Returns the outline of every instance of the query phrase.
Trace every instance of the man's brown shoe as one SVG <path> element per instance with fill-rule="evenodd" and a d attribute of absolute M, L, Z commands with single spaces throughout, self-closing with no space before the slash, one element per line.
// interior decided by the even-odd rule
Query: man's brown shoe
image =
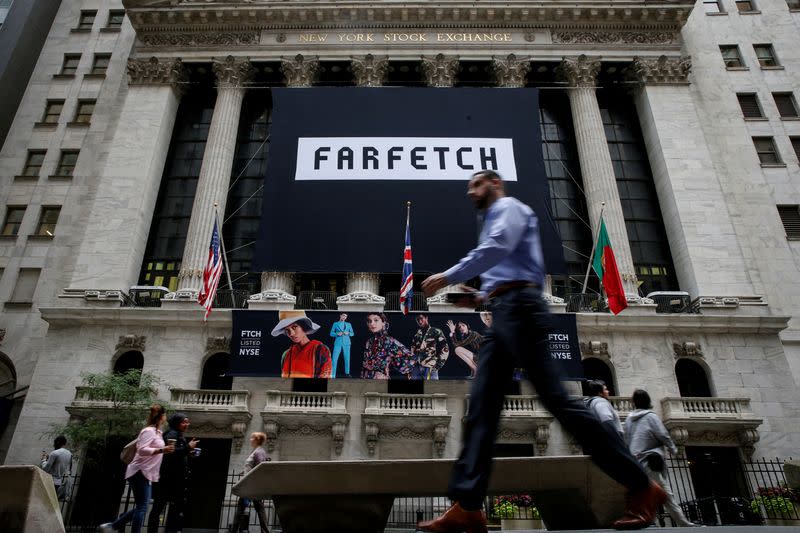
<path fill-rule="evenodd" d="M 651 481 L 647 489 L 634 493 L 629 494 L 627 498 L 627 506 L 624 516 L 620 519 L 614 522 L 614 528 L 619 529 L 629 530 L 646 528 L 653 522 L 659 507 L 667 501 L 667 495 L 660 486 Z"/>
<path fill-rule="evenodd" d="M 483 512 L 479 510 L 473 511 L 464 510 L 456 501 L 442 516 L 430 521 L 422 521 L 417 524 L 417 529 L 421 531 L 437 533 L 488 533 L 486 518 Z"/>

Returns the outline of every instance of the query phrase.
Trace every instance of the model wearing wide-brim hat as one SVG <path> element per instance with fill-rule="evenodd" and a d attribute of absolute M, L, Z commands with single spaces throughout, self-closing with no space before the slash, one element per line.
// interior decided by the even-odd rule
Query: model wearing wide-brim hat
<path fill-rule="evenodd" d="M 273 337 L 277 337 L 281 335 L 285 335 L 285 329 L 292 324 L 296 323 L 300 323 L 306 334 L 312 334 L 322 327 L 307 317 L 304 311 L 293 311 L 279 311 L 279 322 L 273 329 L 271 333 Z"/>

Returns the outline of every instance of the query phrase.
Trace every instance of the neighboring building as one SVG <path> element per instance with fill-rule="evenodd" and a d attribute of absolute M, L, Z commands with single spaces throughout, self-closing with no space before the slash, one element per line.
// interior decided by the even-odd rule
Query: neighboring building
<path fill-rule="evenodd" d="M 62 0 L 27 0 L 16 2 L 12 0 L 0 0 L 0 91 L 4 95 L 0 105 L 0 145 L 4 142 L 29 81 L 60 4 Z"/>
<path fill-rule="evenodd" d="M 190 415 L 205 454 L 231 458 L 198 475 L 213 485 L 244 462 L 246 434 L 266 430 L 275 460 L 433 457 L 457 455 L 468 384 L 458 381 L 417 384 L 338 380 L 323 384 L 267 378 L 222 378 L 232 324 L 228 307 L 241 306 L 245 295 L 252 309 L 311 308 L 319 299 L 348 310 L 359 304 L 398 309 L 399 273 L 301 274 L 248 272 L 260 209 L 258 195 L 236 212 L 260 187 L 269 154 L 270 87 L 331 85 L 473 87 L 540 87 L 543 153 L 551 186 L 552 210 L 564 243 L 569 276 L 553 277 L 547 291 L 554 312 L 576 311 L 586 375 L 605 378 L 616 396 L 627 398 L 636 387 L 647 387 L 673 437 L 689 457 L 726 463 L 747 456 L 791 456 L 800 446 L 800 243 L 800 122 L 798 112 L 800 11 L 792 0 L 695 2 L 686 0 L 537 2 L 525 3 L 375 2 L 348 5 L 256 1 L 74 0 L 60 6 L 0 154 L 0 300 L 4 305 L 0 319 L 0 384 L 6 374 L 16 388 L 30 386 L 18 420 L 13 415 L 0 441 L 0 455 L 10 465 L 37 461 L 49 426 L 104 406 L 79 389 L 82 372 L 143 368 L 165 379 L 164 398 Z M 579 452 L 523 383 L 501 429 L 499 453 L 549 455 Z M 578 296 L 592 239 L 601 200 L 631 306 L 618 317 L 598 311 L 598 299 Z M 207 324 L 194 300 L 208 249 L 212 192 L 229 190 L 224 231 L 237 291 L 224 293 Z M 425 394 L 411 414 L 386 394 Z M 321 406 L 310 410 L 304 398 L 310 389 L 328 394 Z M 436 299 L 416 305 L 448 308 Z M 195 189 L 209 195 L 195 205 Z M 220 505 L 206 494 L 201 504 Z M 625 415 L 625 398 L 614 401 Z"/>

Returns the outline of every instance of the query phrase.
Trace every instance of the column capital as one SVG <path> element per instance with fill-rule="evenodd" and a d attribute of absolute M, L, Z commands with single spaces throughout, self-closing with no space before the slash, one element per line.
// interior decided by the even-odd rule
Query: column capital
<path fill-rule="evenodd" d="M 530 59 L 519 59 L 514 53 L 504 57 L 493 56 L 492 61 L 493 70 L 499 87 L 524 87 L 526 84 L 526 77 L 531 68 Z"/>
<path fill-rule="evenodd" d="M 654 59 L 634 57 L 633 61 L 626 71 L 627 79 L 647 85 L 685 85 L 689 84 L 688 77 L 692 67 L 691 57 L 687 56 L 677 57 L 669 57 L 663 55 Z"/>
<path fill-rule="evenodd" d="M 460 69 L 460 65 L 458 56 L 446 56 L 440 53 L 433 57 L 422 56 L 422 67 L 428 86 L 435 87 L 453 87 L 456 75 Z"/>
<path fill-rule="evenodd" d="M 215 75 L 218 88 L 242 88 L 245 84 L 251 80 L 255 72 L 254 68 L 248 59 L 236 58 L 232 56 L 228 56 L 224 59 L 220 60 L 215 59 L 212 65 L 212 69 Z"/>
<path fill-rule="evenodd" d="M 599 57 L 588 57 L 583 54 L 577 57 L 564 57 L 556 70 L 557 75 L 563 80 L 567 82 L 570 87 L 595 87 L 597 74 L 599 73 L 601 62 Z"/>
<path fill-rule="evenodd" d="M 171 85 L 176 89 L 182 89 L 181 84 L 185 83 L 188 79 L 188 73 L 180 58 L 166 58 L 160 59 L 156 57 L 148 58 L 129 58 L 127 62 L 127 71 L 130 85 Z"/>
<path fill-rule="evenodd" d="M 281 70 L 285 76 L 286 82 L 288 87 L 311 87 L 317 78 L 320 70 L 320 64 L 317 56 L 305 58 L 301 53 L 292 58 L 281 58 Z"/>
<path fill-rule="evenodd" d="M 356 79 L 356 85 L 362 87 L 378 87 L 384 85 L 388 72 L 389 62 L 387 56 L 376 57 L 371 54 L 365 56 L 351 57 L 351 67 Z"/>

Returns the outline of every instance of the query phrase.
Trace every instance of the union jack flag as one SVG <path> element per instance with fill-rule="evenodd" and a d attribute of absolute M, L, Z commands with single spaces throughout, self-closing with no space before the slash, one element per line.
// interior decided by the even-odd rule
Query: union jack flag
<path fill-rule="evenodd" d="M 198 301 L 206 310 L 204 320 L 205 321 L 211 312 L 213 306 L 213 302 L 221 276 L 222 270 L 222 258 L 220 252 L 220 238 L 218 230 L 217 222 L 215 219 L 212 233 L 209 250 L 208 260 L 203 273 L 203 283 L 199 294 Z"/>
<path fill-rule="evenodd" d="M 400 303 L 403 314 L 406 315 L 411 311 L 413 291 L 413 279 L 412 256 L 410 237 L 410 219 L 407 217 L 407 224 L 405 236 L 405 241 L 402 282 L 400 292 Z"/>

